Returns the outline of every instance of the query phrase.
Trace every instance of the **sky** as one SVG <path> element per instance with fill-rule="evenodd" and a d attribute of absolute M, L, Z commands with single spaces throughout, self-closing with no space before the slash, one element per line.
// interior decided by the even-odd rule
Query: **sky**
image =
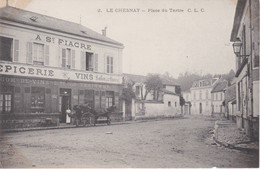
<path fill-rule="evenodd" d="M 237 0 L 140 0 L 9 0 L 9 5 L 50 16 L 78 23 L 100 33 L 102 29 L 107 26 L 107 36 L 115 40 L 124 44 L 123 55 L 123 72 L 127 73 L 145 75 L 148 73 L 158 73 L 162 74 L 168 71 L 173 77 L 177 78 L 180 73 L 189 72 L 204 74 L 210 73 L 217 74 L 228 73 L 231 69 L 235 69 L 235 57 L 230 40 L 231 33 Z M 1 0 L 0 6 L 5 5 L 5 0 Z"/>

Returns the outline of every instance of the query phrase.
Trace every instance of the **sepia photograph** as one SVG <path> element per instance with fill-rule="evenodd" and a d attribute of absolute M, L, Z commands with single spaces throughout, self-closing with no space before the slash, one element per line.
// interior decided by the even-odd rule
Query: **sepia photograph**
<path fill-rule="evenodd" d="M 259 54 L 260 0 L 86 0 L 0 0 L 0 168 L 210 168 L 259 168 Z"/>

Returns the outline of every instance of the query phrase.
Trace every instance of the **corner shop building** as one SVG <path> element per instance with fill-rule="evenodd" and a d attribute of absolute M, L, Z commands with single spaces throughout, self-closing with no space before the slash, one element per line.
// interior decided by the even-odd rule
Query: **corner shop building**
<path fill-rule="evenodd" d="M 104 109 L 114 104 L 119 108 L 119 97 L 122 91 L 122 56 L 123 44 L 120 43 L 78 24 L 8 6 L 0 9 L 0 90 L 0 112 L 1 128 L 35 127 L 41 125 L 47 117 L 55 124 L 66 123 L 66 117 L 65 110 L 72 107 L 77 104 L 82 104 L 88 102 L 95 110 Z"/>

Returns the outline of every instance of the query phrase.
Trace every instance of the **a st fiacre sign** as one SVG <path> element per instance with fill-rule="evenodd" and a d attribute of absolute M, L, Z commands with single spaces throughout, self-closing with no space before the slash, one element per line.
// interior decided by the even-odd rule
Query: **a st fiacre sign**
<path fill-rule="evenodd" d="M 9 63 L 0 63 L 0 75 L 8 75 L 21 76 L 28 77 L 43 78 L 61 80 L 72 81 L 89 82 L 102 83 L 121 84 L 122 82 L 122 76 L 119 75 L 107 74 L 100 73 L 94 72 L 78 71 L 69 69 L 65 69 L 49 68 L 41 67 L 30 65 L 25 65 Z"/>

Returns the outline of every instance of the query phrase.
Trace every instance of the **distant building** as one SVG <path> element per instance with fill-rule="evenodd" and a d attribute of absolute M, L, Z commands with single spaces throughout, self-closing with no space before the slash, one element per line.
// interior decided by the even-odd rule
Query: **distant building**
<path fill-rule="evenodd" d="M 211 92 L 211 99 L 212 113 L 223 113 L 225 112 L 224 103 L 223 105 L 225 98 L 225 90 L 228 86 L 228 82 L 225 80 L 221 80 L 216 83 L 216 84 L 213 88 Z"/>
<path fill-rule="evenodd" d="M 217 78 L 209 78 L 211 79 L 206 79 L 195 81 L 190 89 L 191 93 L 191 110 L 192 114 L 196 114 L 211 115 L 212 111 L 212 107 L 211 102 L 212 104 L 211 92 L 214 87 L 217 83 L 219 79 Z"/>
<path fill-rule="evenodd" d="M 229 119 L 232 119 L 230 120 L 235 121 L 236 119 L 236 84 L 234 83 L 235 84 L 231 84 L 231 86 L 227 87 L 225 91 L 225 108 L 226 112 L 225 116 Z"/>
<path fill-rule="evenodd" d="M 154 100 L 154 93 L 153 91 L 149 92 L 146 98 L 144 98 L 145 93 L 146 91 L 145 86 L 145 82 L 146 76 L 137 75 L 129 74 L 123 74 L 125 81 L 125 83 L 129 83 L 132 84 L 132 89 L 136 96 L 136 99 L 132 101 L 131 105 L 128 104 L 130 103 L 125 103 L 126 107 L 125 110 L 126 110 L 126 116 L 127 118 L 127 114 L 131 114 L 133 118 L 138 119 L 136 118 L 158 117 L 167 117 L 176 115 L 181 113 L 180 100 L 180 85 L 179 85 L 172 81 L 164 78 L 163 77 L 161 78 L 163 85 L 163 86 L 158 92 L 158 100 Z M 127 111 L 130 111 L 127 107 L 131 107 L 131 113 Z"/>
<path fill-rule="evenodd" d="M 230 41 L 234 42 L 234 51 L 236 55 L 236 116 L 236 121 L 239 128 L 244 129 L 249 136 L 254 137 L 258 139 L 259 135 L 259 43 L 259 22 L 260 18 L 259 11 L 259 0 L 238 0 L 237 3 L 232 32 Z"/>

